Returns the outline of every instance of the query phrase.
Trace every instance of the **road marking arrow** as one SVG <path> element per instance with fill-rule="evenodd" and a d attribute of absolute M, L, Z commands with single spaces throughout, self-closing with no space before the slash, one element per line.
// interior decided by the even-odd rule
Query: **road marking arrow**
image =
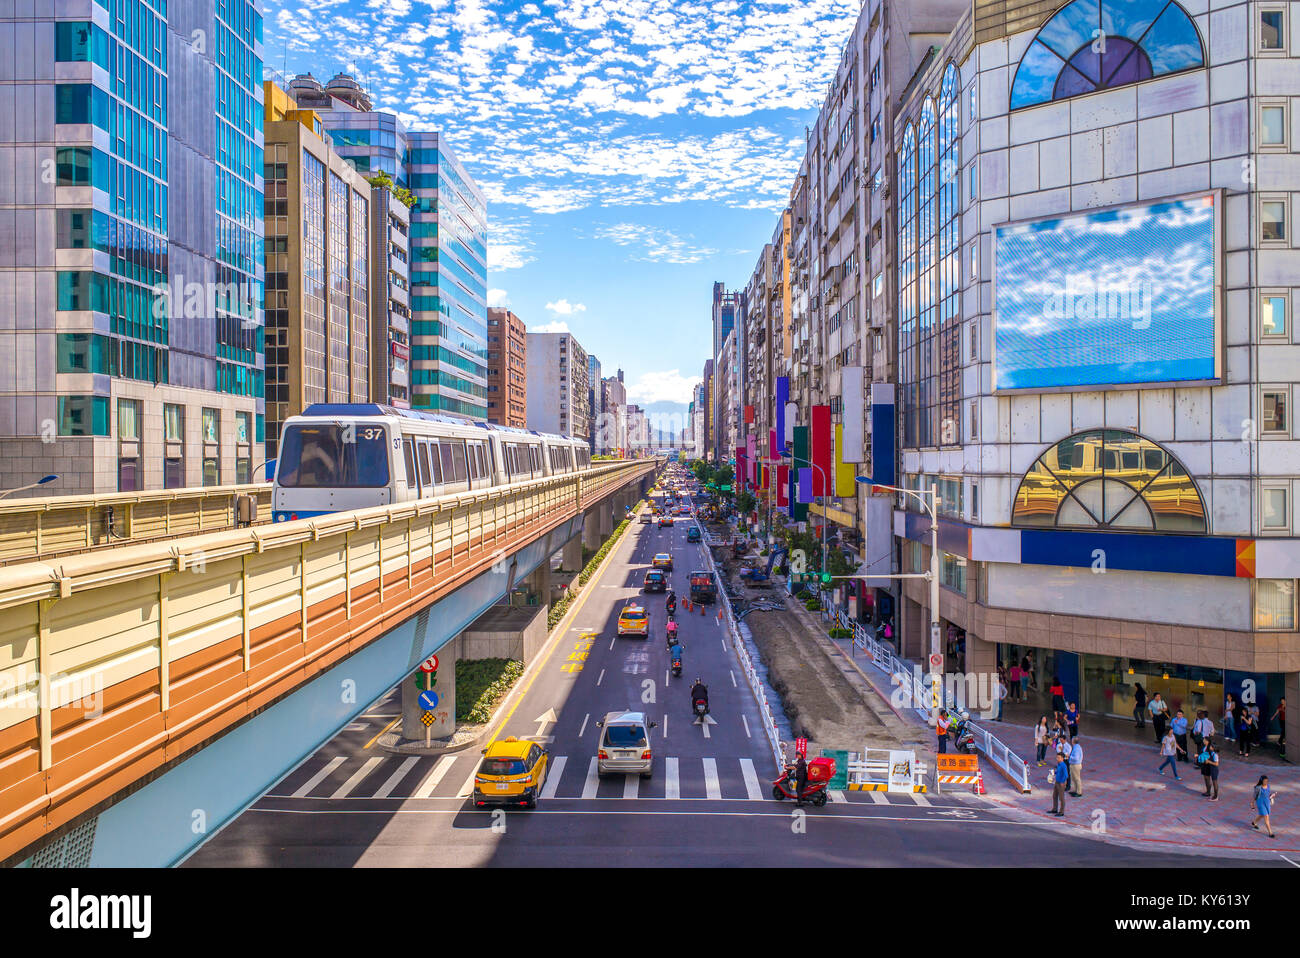
<path fill-rule="evenodd" d="M 703 718 L 702 727 L 704 736 L 707 740 L 710 736 L 709 726 L 718 724 L 711 716 L 706 714 Z"/>
<path fill-rule="evenodd" d="M 555 724 L 557 720 L 556 714 L 553 708 L 546 711 L 543 715 L 536 718 L 532 721 L 538 723 L 538 730 L 534 739 L 542 738 L 546 730 L 546 726 Z M 554 739 L 548 736 L 546 741 L 551 741 Z"/>

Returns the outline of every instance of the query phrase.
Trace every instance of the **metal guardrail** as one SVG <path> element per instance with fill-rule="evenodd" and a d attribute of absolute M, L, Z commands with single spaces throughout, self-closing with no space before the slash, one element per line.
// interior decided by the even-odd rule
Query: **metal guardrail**
<path fill-rule="evenodd" d="M 272 484 L 264 483 L 66 496 L 38 497 L 0 500 L 0 564 L 42 560 L 42 558 L 236 528 L 238 501 L 245 496 L 253 496 L 260 518 L 251 525 L 269 523 L 272 492 Z"/>
<path fill-rule="evenodd" d="M 718 600 L 723 609 L 725 627 L 761 714 L 765 733 L 771 750 L 775 769 L 778 773 L 784 769 L 784 754 L 771 707 L 763 690 L 761 681 L 739 631 L 738 625 L 720 573 L 710 549 L 706 548 L 704 552 L 711 573 L 716 581 Z M 692 510 L 692 517 L 696 519 L 696 513 Z"/>
<path fill-rule="evenodd" d="M 891 764 L 891 750 L 866 748 L 861 754 L 862 758 L 847 763 L 847 771 L 850 785 L 889 785 Z M 919 791 L 926 787 L 925 779 L 928 773 L 928 766 L 924 761 L 917 759 L 915 751 L 911 751 L 911 786 L 914 791 Z"/>
<path fill-rule="evenodd" d="M 893 684 L 903 689 L 913 708 L 922 717 L 928 719 L 932 707 L 933 693 L 920 678 L 920 669 L 913 663 L 896 655 L 890 647 L 878 641 L 861 624 L 853 621 L 842 608 L 837 613 L 836 620 L 840 627 L 853 630 L 853 646 L 865 651 L 873 666 L 891 677 Z M 988 731 L 968 722 L 968 727 L 975 735 L 975 744 L 1012 783 L 1024 793 L 1031 792 L 1028 763 Z M 946 690 L 945 707 L 956 708 L 951 690 Z"/>

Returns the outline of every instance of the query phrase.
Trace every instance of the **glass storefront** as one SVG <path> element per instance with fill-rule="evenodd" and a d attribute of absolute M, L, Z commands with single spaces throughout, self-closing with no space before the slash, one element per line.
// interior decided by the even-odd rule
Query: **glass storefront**
<path fill-rule="evenodd" d="M 1083 687 L 1081 708 L 1088 712 L 1132 718 L 1134 706 L 1134 684 L 1141 683 L 1149 699 L 1158 691 L 1169 704 L 1171 713 L 1181 708 L 1190 721 L 1194 720 L 1198 709 L 1204 708 L 1215 721 L 1222 717 L 1224 702 L 1224 679 L 1222 670 L 1178 665 L 1168 665 L 1135 659 L 1087 654 L 1082 656 Z"/>

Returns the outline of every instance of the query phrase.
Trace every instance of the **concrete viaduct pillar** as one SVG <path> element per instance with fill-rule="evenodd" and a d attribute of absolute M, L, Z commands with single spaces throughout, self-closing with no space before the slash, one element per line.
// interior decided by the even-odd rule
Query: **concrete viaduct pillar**
<path fill-rule="evenodd" d="M 601 503 L 585 513 L 581 541 L 582 546 L 593 552 L 599 549 L 603 534 L 603 526 L 607 525 L 610 511 L 610 503 Z"/>
<path fill-rule="evenodd" d="M 583 566 L 582 553 L 583 537 L 576 535 L 563 544 L 562 553 L 561 569 L 574 572 L 581 571 Z"/>

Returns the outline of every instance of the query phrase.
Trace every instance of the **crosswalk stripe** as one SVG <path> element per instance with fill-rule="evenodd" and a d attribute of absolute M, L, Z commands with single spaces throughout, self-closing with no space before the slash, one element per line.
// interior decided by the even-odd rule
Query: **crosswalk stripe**
<path fill-rule="evenodd" d="M 586 776 L 583 787 L 582 796 L 583 799 L 591 799 L 596 797 L 599 784 L 599 778 L 597 773 L 598 761 L 594 756 L 590 760 Z"/>
<path fill-rule="evenodd" d="M 433 791 L 457 761 L 457 755 L 445 755 L 437 760 L 434 766 L 412 796 L 414 798 L 429 798 Z"/>
<path fill-rule="evenodd" d="M 546 780 L 540 797 L 548 799 L 555 797 L 563 771 L 567 762 L 567 756 L 561 756 L 554 759 L 553 763 L 547 772 Z"/>
<path fill-rule="evenodd" d="M 680 799 L 679 764 L 678 758 L 671 757 L 665 759 L 665 774 L 666 786 L 665 797 L 669 799 Z"/>
<path fill-rule="evenodd" d="M 831 803 L 847 803 L 847 798 L 845 794 L 842 790 L 828 790 L 828 798 Z"/>
<path fill-rule="evenodd" d="M 464 798 L 468 797 L 472 795 L 475 782 L 477 775 L 477 769 L 474 762 L 470 761 L 471 769 L 467 778 L 460 788 L 457 793 L 457 797 Z"/>
<path fill-rule="evenodd" d="M 925 795 L 921 793 L 912 793 L 911 797 L 918 806 L 930 807 L 931 803 Z"/>
<path fill-rule="evenodd" d="M 636 799 L 638 795 L 640 778 L 640 774 L 626 774 L 624 781 L 623 799 Z"/>
<path fill-rule="evenodd" d="M 876 791 L 872 791 L 868 793 L 875 804 L 889 804 L 888 800 L 882 792 Z"/>
<path fill-rule="evenodd" d="M 703 761 L 706 789 L 706 797 L 710 799 L 721 799 L 721 792 L 717 771 L 716 760 L 712 758 L 705 758 Z"/>
<path fill-rule="evenodd" d="M 304 798 L 318 785 L 345 761 L 345 756 L 336 756 L 299 788 L 294 792 L 292 798 Z"/>
<path fill-rule="evenodd" d="M 330 796 L 331 799 L 339 799 L 347 796 L 373 771 L 375 767 L 384 761 L 384 756 L 376 756 L 369 759 Z"/>
<path fill-rule="evenodd" d="M 378 799 L 387 798 L 406 775 L 419 761 L 419 755 L 406 758 L 373 797 Z"/>
<path fill-rule="evenodd" d="M 748 799 L 752 801 L 760 801 L 764 798 L 752 759 L 742 758 L 740 762 Z"/>

